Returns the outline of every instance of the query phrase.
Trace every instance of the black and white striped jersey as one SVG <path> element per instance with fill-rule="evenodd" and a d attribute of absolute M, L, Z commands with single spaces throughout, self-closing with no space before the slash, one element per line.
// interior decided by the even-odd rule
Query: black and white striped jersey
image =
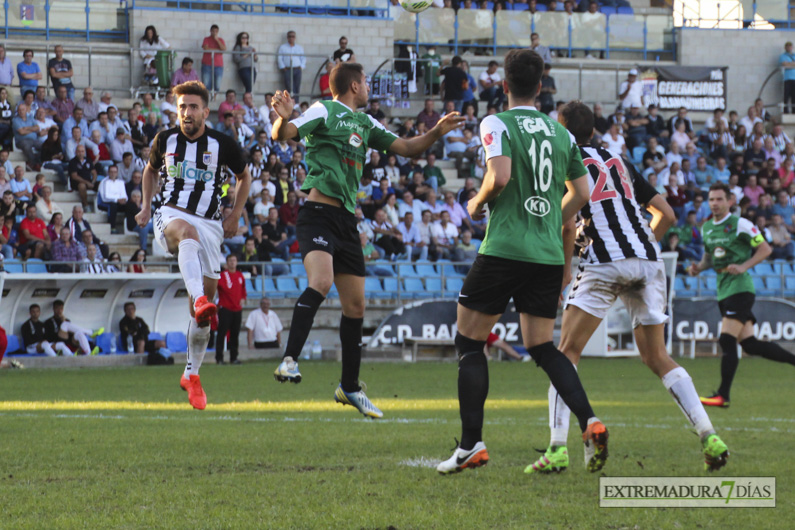
<path fill-rule="evenodd" d="M 150 164 L 161 172 L 160 204 L 175 205 L 201 217 L 217 220 L 221 218 L 220 199 L 222 185 L 227 178 L 227 168 L 234 174 L 242 173 L 246 166 L 243 154 L 237 143 L 231 137 L 209 128 L 198 138 L 192 141 L 187 138 L 178 127 L 161 132 L 156 136 L 150 156 Z"/>
<path fill-rule="evenodd" d="M 590 175 L 589 183 L 590 195 L 589 203 L 580 211 L 581 219 L 578 229 L 578 240 L 583 240 L 580 258 L 585 263 L 605 263 L 631 258 L 638 258 L 654 261 L 660 260 L 658 248 L 652 231 L 641 207 L 649 202 L 658 193 L 633 167 L 618 155 L 602 148 L 580 147 L 583 162 Z"/>

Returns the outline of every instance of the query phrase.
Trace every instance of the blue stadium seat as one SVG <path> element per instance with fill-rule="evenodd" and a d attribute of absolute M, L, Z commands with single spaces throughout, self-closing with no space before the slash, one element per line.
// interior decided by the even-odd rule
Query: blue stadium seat
<path fill-rule="evenodd" d="M 537 4 L 536 9 L 537 12 L 545 12 L 548 10 L 546 5 L 544 4 Z"/>
<path fill-rule="evenodd" d="M 646 146 L 642 145 L 640 146 L 635 146 L 632 150 L 631 158 L 631 162 L 636 165 L 640 165 L 642 161 L 642 158 L 646 150 Z"/>
<path fill-rule="evenodd" d="M 702 278 L 702 289 L 700 294 L 703 296 L 715 296 L 717 293 L 717 276 L 711 275 Z"/>
<path fill-rule="evenodd" d="M 122 344 L 122 340 L 121 335 L 120 333 L 119 335 L 115 337 L 116 343 L 117 354 L 124 354 L 128 353 L 126 350 L 126 345 Z"/>
<path fill-rule="evenodd" d="M 630 6 L 619 6 L 617 9 L 617 13 L 620 14 L 626 15 L 630 15 L 634 14 L 634 9 Z"/>
<path fill-rule="evenodd" d="M 513 11 L 524 11 L 529 10 L 529 6 L 528 4 L 524 4 L 514 3 L 512 8 Z M 506 5 L 510 5 L 512 4 L 508 4 Z"/>
<path fill-rule="evenodd" d="M 435 277 L 439 275 L 435 269 L 433 264 L 429 262 L 415 262 L 415 269 L 418 276 L 425 278 L 431 277 Z"/>
<path fill-rule="evenodd" d="M 440 266 L 437 262 L 437 269 L 441 275 L 443 271 L 443 273 L 446 278 L 462 278 L 466 276 L 456 271 L 454 267 L 451 263 L 444 263 Z"/>
<path fill-rule="evenodd" d="M 781 277 L 777 275 L 765 276 L 765 283 L 767 290 L 771 292 L 770 296 L 778 296 L 782 295 L 782 284 Z"/>
<path fill-rule="evenodd" d="M 99 335 L 96 339 L 96 346 L 100 347 L 101 354 L 106 355 L 111 354 L 112 345 L 115 340 L 115 335 L 110 332 L 106 332 Z"/>
<path fill-rule="evenodd" d="M 795 294 L 795 276 L 787 276 L 785 279 L 785 287 L 787 296 L 794 296 Z"/>
<path fill-rule="evenodd" d="M 308 287 L 308 279 L 305 277 L 300 277 L 299 276 L 298 281 L 299 290 L 302 292 Z"/>
<path fill-rule="evenodd" d="M 16 260 L 6 260 L 4 264 L 5 271 L 9 273 L 23 273 L 23 267 L 20 261 Z"/>
<path fill-rule="evenodd" d="M 10 334 L 7 337 L 7 345 L 5 353 L 10 355 L 16 353 L 21 350 L 22 344 L 19 338 L 16 335 Z"/>
<path fill-rule="evenodd" d="M 185 334 L 181 332 L 166 332 L 166 347 L 170 350 L 175 353 L 187 352 L 187 340 Z"/>
<path fill-rule="evenodd" d="M 162 334 L 155 332 L 150 332 L 147 339 L 151 341 L 164 340 Z"/>
<path fill-rule="evenodd" d="M 29 258 L 26 263 L 26 269 L 28 273 L 47 273 L 48 271 L 46 266 L 42 260 L 37 258 Z"/>
<path fill-rule="evenodd" d="M 262 297 L 262 278 L 258 276 L 259 277 L 251 277 L 246 286 L 247 293 L 247 297 L 251 299 L 257 299 Z"/>
<path fill-rule="evenodd" d="M 394 298 L 398 297 L 398 292 L 399 286 L 398 279 L 394 277 L 384 277 L 383 280 L 383 286 L 385 294 L 389 294 L 389 297 Z"/>
<path fill-rule="evenodd" d="M 406 264 L 400 263 L 402 264 L 396 264 L 395 267 L 397 271 L 399 276 L 406 277 L 421 277 L 416 271 L 413 265 L 409 263 L 404 263 Z"/>
<path fill-rule="evenodd" d="M 420 278 L 406 278 L 404 281 L 405 290 L 406 294 L 414 298 L 429 298 L 433 296 L 433 294 L 428 292 Z"/>
<path fill-rule="evenodd" d="M 441 278 L 436 277 L 432 278 L 426 278 L 425 283 L 426 291 L 430 296 L 435 297 L 442 296 L 443 294 L 442 283 Z"/>
<path fill-rule="evenodd" d="M 698 279 L 689 277 L 684 277 L 682 278 L 685 288 L 683 292 L 682 290 L 681 296 L 698 296 Z"/>
<path fill-rule="evenodd" d="M 276 285 L 276 289 L 287 297 L 297 295 L 298 291 L 296 285 L 295 278 L 291 277 L 278 277 L 275 279 Z"/>
<path fill-rule="evenodd" d="M 365 278 L 365 289 L 367 296 L 374 298 L 389 298 L 392 296 L 391 293 L 385 292 L 382 286 L 381 282 L 379 278 L 374 276 L 369 276 Z"/>
<path fill-rule="evenodd" d="M 337 283 L 333 283 L 331 287 L 327 296 L 331 298 L 331 297 L 335 298 L 339 296 L 338 290 L 336 284 Z"/>
<path fill-rule="evenodd" d="M 446 287 L 446 295 L 455 296 L 456 298 L 458 294 L 463 286 L 463 279 L 456 277 L 449 277 L 445 279 Z"/>
<path fill-rule="evenodd" d="M 300 261 L 292 261 L 290 265 L 291 269 L 291 275 L 298 277 L 305 276 L 307 275 L 306 270 L 304 264 Z"/>
<path fill-rule="evenodd" d="M 757 296 L 768 296 L 769 293 L 764 283 L 763 277 L 758 275 L 752 274 L 752 278 L 754 286 L 755 291 Z"/>
<path fill-rule="evenodd" d="M 264 277 L 262 280 L 264 284 L 265 294 L 268 297 L 274 299 L 279 299 L 285 297 L 284 293 L 279 292 L 273 278 Z"/>

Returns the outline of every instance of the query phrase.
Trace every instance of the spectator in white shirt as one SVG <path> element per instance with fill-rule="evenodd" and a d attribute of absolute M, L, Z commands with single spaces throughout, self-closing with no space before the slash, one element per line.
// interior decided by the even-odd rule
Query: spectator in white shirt
<path fill-rule="evenodd" d="M 107 110 L 108 122 L 111 132 L 112 130 L 115 139 L 115 131 L 119 128 L 125 128 L 124 120 L 120 118 L 117 107 L 114 104 L 109 105 Z"/>
<path fill-rule="evenodd" d="M 165 98 L 160 104 L 161 116 L 162 124 L 171 127 L 176 126 L 176 123 L 172 123 L 168 117 L 168 113 L 173 113 L 177 114 L 178 110 L 175 104 L 174 94 L 170 91 L 166 93 Z"/>
<path fill-rule="evenodd" d="M 502 84 L 502 79 L 497 70 L 499 65 L 497 61 L 492 60 L 488 64 L 488 68 L 481 73 L 479 77 L 480 100 L 486 101 L 488 106 L 493 106 L 501 109 L 504 98 L 504 94 Z"/>
<path fill-rule="evenodd" d="M 127 202 L 127 194 L 124 181 L 118 178 L 118 167 L 113 165 L 108 168 L 108 177 L 102 180 L 99 185 L 97 206 L 100 209 L 108 212 L 109 222 L 115 234 L 116 227 L 117 213 Z"/>
<path fill-rule="evenodd" d="M 435 247 L 438 254 L 438 258 L 445 259 L 450 259 L 453 254 L 455 246 L 457 242 L 459 232 L 455 225 L 450 222 L 450 213 L 445 209 L 440 216 L 440 221 L 433 225 L 432 236 L 432 242 Z"/>
<path fill-rule="evenodd" d="M 56 127 L 57 125 L 51 117 L 46 115 L 45 109 L 40 107 L 36 110 L 34 120 L 39 127 L 38 138 L 40 144 L 44 142 L 47 138 L 48 132 L 51 127 Z"/>
<path fill-rule="evenodd" d="M 264 98 L 265 100 L 265 104 L 259 107 L 260 115 L 264 123 L 264 127 L 268 134 L 270 138 L 272 126 L 271 115 L 273 111 L 272 104 L 272 100 L 273 94 L 269 92 L 265 94 Z"/>
<path fill-rule="evenodd" d="M 642 98 L 642 85 L 638 78 L 638 69 L 632 68 L 628 73 L 627 79 L 621 83 L 619 90 L 619 99 L 623 108 L 628 109 L 634 106 L 641 108 L 643 107 Z"/>
<path fill-rule="evenodd" d="M 248 150 L 255 143 L 254 136 L 254 132 L 244 121 L 244 116 L 240 114 L 236 114 L 234 117 L 234 121 L 235 139 L 242 149 Z"/>
<path fill-rule="evenodd" d="M 99 108 L 100 112 L 107 112 L 108 108 L 113 104 L 111 102 L 112 98 L 111 94 L 106 91 L 102 93 L 99 104 Z"/>
<path fill-rule="evenodd" d="M 754 106 L 750 106 L 747 111 L 747 115 L 739 120 L 739 125 L 745 126 L 746 131 L 753 131 L 753 128 L 756 123 L 762 122 L 762 119 L 757 116 L 756 108 Z"/>
<path fill-rule="evenodd" d="M 399 205 L 398 212 L 399 219 L 402 221 L 407 212 L 411 212 L 415 218 L 420 219 L 425 205 L 420 201 L 415 199 L 411 191 L 407 190 L 403 194 L 403 203 Z"/>
<path fill-rule="evenodd" d="M 264 224 L 268 222 L 268 218 L 270 209 L 275 207 L 268 188 L 262 188 L 260 195 L 260 200 L 254 205 L 253 212 L 260 224 Z"/>
<path fill-rule="evenodd" d="M 86 247 L 86 256 L 83 260 L 83 264 L 81 266 L 81 272 L 84 273 L 101 274 L 107 272 L 101 256 L 97 251 L 96 245 L 92 243 Z"/>
<path fill-rule="evenodd" d="M 261 114 L 260 109 L 255 106 L 253 100 L 253 96 L 249 91 L 243 94 L 243 102 L 242 106 L 245 111 L 244 118 L 244 123 L 254 130 L 260 129 L 265 127 L 265 123 Z M 269 130 L 267 134 L 271 134 Z"/>
<path fill-rule="evenodd" d="M 626 145 L 624 137 L 620 132 L 620 125 L 617 123 L 613 123 L 607 133 L 602 136 L 602 142 L 606 149 L 612 152 L 623 156 L 626 155 Z"/>
<path fill-rule="evenodd" d="M 440 213 L 445 209 L 444 204 L 437 202 L 437 196 L 435 191 L 432 189 L 427 192 L 426 197 L 426 201 L 424 204 L 424 209 L 430 211 L 432 217 L 432 221 L 438 221 Z"/>
<path fill-rule="evenodd" d="M 424 243 L 419 230 L 418 226 L 413 224 L 414 215 L 411 211 L 407 211 L 404 216 L 403 222 L 398 225 L 398 229 L 402 236 L 406 251 L 410 259 L 416 258 L 422 262 L 428 259 L 429 246 Z"/>
<path fill-rule="evenodd" d="M 246 321 L 247 334 L 248 340 L 248 348 L 253 349 L 280 348 L 281 344 L 281 338 L 280 333 L 283 327 L 277 314 L 270 310 L 270 299 L 264 296 L 260 301 L 260 307 L 250 313 Z"/>
<path fill-rule="evenodd" d="M 283 79 L 283 86 L 293 97 L 296 101 L 301 89 L 302 72 L 306 65 L 306 59 L 303 48 L 296 43 L 296 32 L 291 30 L 287 32 L 287 43 L 282 44 L 279 48 L 277 58 L 278 66 L 282 73 Z"/>

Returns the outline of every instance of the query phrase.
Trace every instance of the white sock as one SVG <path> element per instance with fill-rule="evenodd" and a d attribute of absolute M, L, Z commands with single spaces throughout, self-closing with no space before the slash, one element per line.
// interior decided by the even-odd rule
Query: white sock
<path fill-rule="evenodd" d="M 61 353 L 61 355 L 66 356 L 74 356 L 74 354 L 68 346 L 63 342 L 57 342 L 54 347 L 56 351 Z"/>
<path fill-rule="evenodd" d="M 180 269 L 186 288 L 193 301 L 204 295 L 204 287 L 201 263 L 199 257 L 199 252 L 201 248 L 200 243 L 192 239 L 184 239 L 179 244 L 178 260 Z"/>
<path fill-rule="evenodd" d="M 48 341 L 42 341 L 41 346 L 44 353 L 48 356 L 57 356 L 57 354 L 53 349 L 51 345 Z"/>
<path fill-rule="evenodd" d="M 190 379 L 190 375 L 199 375 L 199 370 L 205 356 L 211 331 L 209 326 L 203 327 L 199 327 L 195 319 L 191 318 L 189 325 L 188 338 L 187 336 L 188 346 L 188 363 L 186 366 L 185 377 Z"/>
<path fill-rule="evenodd" d="M 549 424 L 551 433 L 550 442 L 550 446 L 563 446 L 567 445 L 567 439 L 569 428 L 569 424 L 571 411 L 562 399 L 555 388 L 554 385 L 550 384 L 548 392 L 549 418 Z"/>
<path fill-rule="evenodd" d="M 698 396 L 691 378 L 685 369 L 681 367 L 678 367 L 665 374 L 662 378 L 662 382 L 666 388 L 671 394 L 679 407 L 698 433 L 700 438 L 707 434 L 714 432 L 711 422 Z"/>

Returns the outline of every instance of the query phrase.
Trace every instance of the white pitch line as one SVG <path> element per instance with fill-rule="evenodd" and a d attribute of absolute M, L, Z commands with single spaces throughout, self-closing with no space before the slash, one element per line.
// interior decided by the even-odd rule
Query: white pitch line
<path fill-rule="evenodd" d="M 254 417 L 250 418 L 224 415 L 220 416 L 211 416 L 198 414 L 194 416 L 136 415 L 132 416 L 99 414 L 66 414 L 62 413 L 52 414 L 44 413 L 0 412 L 0 417 L 41 418 L 68 419 L 117 420 L 194 421 L 220 421 L 266 423 L 360 423 L 372 425 L 384 424 L 413 425 L 417 424 L 458 425 L 458 420 L 448 420 L 441 418 L 388 418 L 376 420 L 360 418 L 317 418 L 308 416 L 304 417 Z M 612 427 L 665 430 L 676 429 L 686 430 L 691 428 L 681 420 L 670 418 L 671 423 L 658 423 L 654 424 L 610 421 L 608 425 Z M 764 432 L 795 434 L 795 429 L 784 429 L 774 426 L 766 428 L 739 426 L 727 426 L 723 425 L 717 430 L 722 431 L 755 432 Z M 526 421 L 506 418 L 502 420 L 485 420 L 484 425 L 513 425 L 533 427 L 543 427 L 547 426 L 547 421 L 539 419 Z"/>

